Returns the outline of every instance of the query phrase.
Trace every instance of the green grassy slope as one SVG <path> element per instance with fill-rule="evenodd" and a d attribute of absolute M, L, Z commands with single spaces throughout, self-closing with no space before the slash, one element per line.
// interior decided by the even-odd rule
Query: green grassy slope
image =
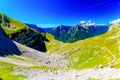
<path fill-rule="evenodd" d="M 90 68 L 99 67 L 101 65 L 105 66 L 109 66 L 111 65 L 115 67 L 120 67 L 120 40 L 120 25 L 116 24 L 114 24 L 109 31 L 104 34 L 103 34 L 99 36 L 94 37 L 72 43 L 64 43 L 56 40 L 53 38 L 55 37 L 50 34 L 46 33 L 46 36 L 49 41 L 50 39 L 50 42 L 46 42 L 46 47 L 48 52 L 54 54 L 60 54 L 64 56 L 64 58 L 65 58 L 69 59 L 71 63 L 70 68 L 79 69 Z M 14 34 L 19 33 L 23 34 L 22 31 L 25 30 L 29 30 L 30 28 L 24 24 L 12 19 L 5 15 L 0 13 L 0 25 L 8 36 L 10 37 Z M 36 29 L 35 31 L 37 32 Z M 44 35 L 43 33 L 42 35 Z"/>
<path fill-rule="evenodd" d="M 23 80 L 27 77 L 26 76 L 20 75 L 15 75 L 12 73 L 16 72 L 17 72 L 17 71 L 13 69 L 16 65 L 11 64 L 2 62 L 0 62 L 0 80 Z"/>
<path fill-rule="evenodd" d="M 71 66 L 69 67 L 76 69 L 93 68 L 101 66 L 99 65 L 106 66 L 111 66 L 111 65 L 115 67 L 120 67 L 120 59 L 119 61 L 120 55 L 120 40 L 119 42 L 120 38 L 120 25 L 117 24 L 113 25 L 109 31 L 102 35 L 91 38 L 86 39 L 84 40 L 78 41 L 74 43 L 64 43 L 57 41 L 53 39 L 51 39 L 51 42 L 47 43 L 47 45 L 48 51 L 54 53 L 52 52 L 63 55 L 70 60 L 71 64 Z"/>
<path fill-rule="evenodd" d="M 46 52 L 45 40 L 46 41 L 50 41 L 46 39 L 45 34 L 45 33 L 40 32 L 34 29 L 29 27 L 23 23 L 20 22 L 9 17 L 4 14 L 0 13 L 0 29 L 2 28 L 5 33 L 6 33 L 7 37 L 8 37 L 15 41 L 19 43 L 27 46 L 40 51 Z"/>
<path fill-rule="evenodd" d="M 0 13 L 0 27 L 2 27 L 2 28 L 5 32 L 7 35 L 7 36 L 12 37 L 13 34 L 19 33 L 23 34 L 22 33 L 27 30 L 31 30 L 37 33 L 40 33 L 43 37 L 44 35 L 44 34 L 32 28 L 30 28 L 25 24 L 14 19 L 10 18 L 11 17 L 4 15 L 6 14 Z"/>
<path fill-rule="evenodd" d="M 23 31 L 24 30 L 28 30 L 29 29 L 26 25 L 22 23 L 7 16 L 1 13 L 0 14 L 0 24 L 2 25 L 0 25 L 5 32 L 10 38 L 11 36 L 11 35 L 16 33 L 19 32 Z"/>

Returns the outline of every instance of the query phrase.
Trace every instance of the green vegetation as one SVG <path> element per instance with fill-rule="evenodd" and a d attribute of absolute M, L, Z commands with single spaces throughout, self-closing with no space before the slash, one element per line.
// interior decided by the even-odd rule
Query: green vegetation
<path fill-rule="evenodd" d="M 9 17 L 4 14 L 0 13 L 0 27 L 4 30 L 8 37 L 9 36 L 11 38 L 13 34 L 18 34 L 19 33 L 18 37 L 20 34 L 23 34 L 23 32 L 29 30 L 29 29 L 37 33 L 42 35 L 43 37 L 44 35 L 44 33 L 42 33 L 34 29 L 30 28 L 26 25 L 25 24 L 13 19 Z"/>
<path fill-rule="evenodd" d="M 28 76 L 18 75 L 14 73 L 19 72 L 19 68 L 21 70 L 33 70 L 31 69 L 43 70 L 48 71 L 49 70 L 54 72 L 55 71 L 60 70 L 60 68 L 51 67 L 42 65 L 37 65 L 37 64 L 31 67 L 27 66 L 19 66 L 9 63 L 4 62 L 0 62 L 0 79 L 5 80 L 25 80 L 27 77 Z M 17 58 L 15 59 L 21 60 L 21 58 Z M 13 58 L 13 57 L 12 56 L 12 58 Z"/>
<path fill-rule="evenodd" d="M 15 20 L 3 14 L 0 14 L 0 20 L 1 18 L 0 24 L 0 28 L 2 28 L 6 35 L 6 36 L 19 43 L 23 45 L 25 45 L 34 49 L 41 51 L 46 52 L 46 48 L 44 42 L 44 41 L 48 41 L 45 36 L 45 34 L 34 29 L 30 28 L 25 24 Z"/>
<path fill-rule="evenodd" d="M 83 24 L 75 25 L 76 26 L 71 26 L 61 25 L 51 30 L 50 33 L 54 35 L 56 37 L 54 38 L 65 43 L 70 43 L 75 42 L 79 40 L 83 40 L 91 37 L 97 36 L 104 33 L 109 29 L 108 26 L 109 25 L 93 25 L 89 26 L 91 25 L 88 26 L 85 22 L 84 26 Z"/>
<path fill-rule="evenodd" d="M 61 68 L 52 67 L 43 65 L 34 65 L 36 66 L 29 67 L 25 67 L 23 68 L 28 70 L 32 69 L 45 70 L 49 70 L 53 72 L 56 71 L 60 70 Z"/>
<path fill-rule="evenodd" d="M 63 55 L 65 58 L 69 59 L 71 63 L 70 68 L 77 69 L 79 69 L 94 68 L 102 66 L 104 67 L 111 66 L 116 67 L 120 67 L 120 49 L 119 51 L 120 44 L 119 39 L 120 41 L 120 35 L 119 37 L 120 30 L 119 32 L 120 28 L 120 25 L 119 24 L 115 24 L 113 25 L 112 25 L 110 30 L 104 34 L 91 38 L 90 38 L 83 40 L 72 43 L 63 43 L 59 41 L 52 39 L 47 44 L 47 48 L 48 52 L 52 53 L 59 54 Z"/>
<path fill-rule="evenodd" d="M 46 47 L 48 52 L 52 54 L 59 54 L 63 56 L 71 62 L 70 68 L 77 69 L 93 68 L 98 67 L 101 65 L 104 67 L 112 65 L 113 66 L 119 68 L 120 66 L 120 62 L 119 57 L 120 59 L 119 48 L 120 44 L 119 40 L 120 40 L 119 32 L 120 25 L 116 24 L 114 25 L 113 25 L 109 31 L 102 35 L 91 38 L 90 38 L 83 40 L 72 43 L 64 43 L 57 40 L 55 40 L 54 36 L 48 33 L 46 33 L 46 35 L 47 39 L 51 42 L 46 42 Z M 12 37 L 13 34 L 17 34 L 18 33 L 23 34 L 24 30 L 29 30 L 30 28 L 29 28 L 24 24 L 12 19 L 8 17 L 3 14 L 0 14 L 0 20 L 1 26 L 5 32 L 9 37 Z M 39 32 L 31 28 L 31 31 L 32 30 L 37 33 Z M 43 33 L 39 33 L 43 36 L 45 35 Z M 18 34 L 17 36 L 19 36 Z M 18 58 L 17 56 L 16 58 Z"/>
<path fill-rule="evenodd" d="M 24 61 L 28 63 L 34 64 L 35 65 L 31 67 L 27 66 L 21 68 L 28 69 L 36 69 L 47 70 L 56 71 L 61 69 L 59 68 L 53 67 L 42 65 L 38 65 L 35 60 L 34 60 L 27 58 L 19 56 L 14 55 L 12 56 L 7 56 L 7 57 L 15 59 L 22 61 Z"/>
<path fill-rule="evenodd" d="M 88 79 L 86 80 L 100 80 L 102 79 L 90 78 Z"/>
<path fill-rule="evenodd" d="M 6 56 L 10 58 L 16 59 L 27 62 L 30 63 L 28 62 L 33 63 L 37 61 L 31 59 L 19 56 L 15 55 L 9 55 L 11 56 Z"/>
<path fill-rule="evenodd" d="M 12 75 L 13 71 L 9 69 L 3 69 L 5 68 L 1 69 L 0 70 L 0 78 L 3 80 L 21 80 L 25 79 L 25 76 L 17 75 Z"/>
<path fill-rule="evenodd" d="M 111 80 L 120 80 L 120 78 L 116 78 L 114 79 L 108 79 Z"/>
<path fill-rule="evenodd" d="M 8 58 L 12 58 L 17 60 L 24 61 L 28 63 L 34 64 L 34 66 L 29 67 L 31 66 L 18 66 L 25 69 L 38 69 L 45 70 L 49 70 L 53 71 L 60 70 L 62 68 L 52 67 L 43 65 L 39 65 L 36 61 L 29 58 L 27 58 L 20 56 L 13 55 L 11 56 L 7 56 Z M 14 66 L 13 65 L 13 67 L 14 67 Z"/>
<path fill-rule="evenodd" d="M 12 73 L 16 72 L 18 72 L 13 69 L 16 65 L 11 64 L 7 63 L 0 62 L 0 76 L 1 80 L 24 80 L 26 77 L 22 75 L 15 75 Z"/>
<path fill-rule="evenodd" d="M 24 24 L 17 21 L 3 14 L 0 14 L 0 23 L 2 28 L 9 37 L 13 36 L 11 35 L 16 33 L 20 32 L 19 33 L 23 31 L 24 30 L 28 30 L 28 27 Z"/>
<path fill-rule="evenodd" d="M 48 33 L 46 33 L 46 35 L 47 39 L 51 42 L 46 42 L 47 53 L 48 52 L 52 54 L 59 54 L 63 56 L 64 56 L 64 58 L 69 60 L 71 64 L 69 67 L 69 68 L 74 69 L 85 69 L 92 68 L 105 67 L 112 66 L 116 68 L 120 68 L 120 31 L 120 24 L 116 24 L 112 25 L 110 30 L 104 34 L 95 37 L 84 39 L 86 40 L 82 40 L 72 43 L 64 43 L 57 40 L 55 40 L 54 36 Z M 4 30 L 8 37 L 9 36 L 11 38 L 13 34 L 18 34 L 19 32 L 19 35 L 24 33 L 24 31 L 29 30 L 29 29 L 33 31 L 42 35 L 42 39 L 44 35 L 44 34 L 37 31 L 33 29 L 27 28 L 29 27 L 24 24 L 19 22 L 8 17 L 3 14 L 0 13 L 0 27 Z M 17 75 L 13 75 L 14 72 L 18 72 L 13 69 L 13 68 L 17 66 L 12 64 L 6 63 L 4 63 L 0 62 L 0 78 L 4 80 L 22 80 L 26 78 L 25 76 Z M 60 69 L 58 68 L 57 68 L 46 66 L 43 65 L 43 66 L 36 65 L 32 67 L 22 67 L 20 68 L 29 69 L 37 69 L 48 70 L 55 71 Z M 16 56 L 8 56 L 11 58 L 19 59 L 19 60 L 28 62 L 29 64 L 29 61 L 34 63 L 34 61 L 29 59 Z M 87 80 L 100 80 L 98 79 L 91 78 Z M 118 79 L 112 79 L 115 80 L 120 80 Z M 4 20 L 3 18 L 4 16 Z"/>

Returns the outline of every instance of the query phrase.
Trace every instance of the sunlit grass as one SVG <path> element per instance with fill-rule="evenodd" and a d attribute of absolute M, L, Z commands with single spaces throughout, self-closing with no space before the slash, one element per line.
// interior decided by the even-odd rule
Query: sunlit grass
<path fill-rule="evenodd" d="M 14 72 L 18 72 L 13 69 L 16 65 L 11 64 L 2 62 L 0 62 L 0 78 L 3 80 L 23 80 L 27 77 L 26 76 L 20 75 L 14 75 L 13 76 Z"/>
<path fill-rule="evenodd" d="M 71 65 L 70 67 L 74 69 L 80 69 L 89 68 L 100 67 L 98 66 L 103 65 L 105 67 L 109 66 L 110 64 L 114 66 L 115 66 L 115 67 L 120 65 L 120 62 L 116 62 L 115 64 L 115 60 L 116 61 L 120 58 L 119 47 L 118 41 L 120 40 L 120 37 L 116 37 L 111 39 L 111 37 L 118 35 L 119 31 L 120 25 L 114 25 L 111 27 L 112 29 L 104 34 L 94 37 L 79 41 L 72 43 L 63 43 L 59 41 L 52 39 L 50 40 L 52 41 L 47 43 L 48 52 L 53 53 L 60 54 L 67 57 L 64 57 L 71 61 Z"/>

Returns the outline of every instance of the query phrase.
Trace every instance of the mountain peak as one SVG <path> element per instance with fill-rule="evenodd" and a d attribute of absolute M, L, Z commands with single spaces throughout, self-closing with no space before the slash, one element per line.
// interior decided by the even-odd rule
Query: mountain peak
<path fill-rule="evenodd" d="M 95 36 L 105 33 L 109 28 L 108 25 L 96 25 L 96 24 L 91 22 L 90 20 L 88 23 L 84 23 L 74 26 L 69 26 L 61 25 L 52 30 L 50 33 L 54 35 L 56 39 L 64 42 L 74 42 L 80 40 L 81 40 Z"/>

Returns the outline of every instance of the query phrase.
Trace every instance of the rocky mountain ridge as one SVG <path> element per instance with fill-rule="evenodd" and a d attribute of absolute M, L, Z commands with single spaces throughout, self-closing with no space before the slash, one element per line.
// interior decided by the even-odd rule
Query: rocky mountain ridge
<path fill-rule="evenodd" d="M 19 43 L 27 46 L 40 51 L 46 52 L 47 50 L 46 51 L 45 41 L 48 41 L 45 36 L 45 34 L 34 29 L 30 28 L 26 25 L 15 20 L 3 14 L 0 14 L 0 25 L 1 29 L 5 32 L 3 33 L 7 35 L 5 36 Z"/>
<path fill-rule="evenodd" d="M 82 25 L 84 24 L 78 24 L 80 25 L 73 26 L 69 26 L 61 25 L 55 28 L 48 33 L 50 33 L 55 36 L 56 39 L 64 42 L 74 42 L 80 40 L 81 40 L 92 37 L 97 36 L 104 33 L 108 31 L 109 27 L 109 25 L 84 25 L 86 24 Z"/>

